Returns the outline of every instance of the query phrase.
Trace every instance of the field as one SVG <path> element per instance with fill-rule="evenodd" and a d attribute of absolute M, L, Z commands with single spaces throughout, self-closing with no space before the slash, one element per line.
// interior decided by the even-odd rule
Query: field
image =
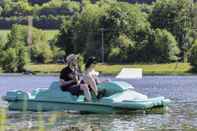
<path fill-rule="evenodd" d="M 57 30 L 43 30 L 44 33 L 46 33 L 48 41 L 49 40 L 53 39 L 56 35 L 57 35 L 59 31 Z M 10 30 L 0 30 L 0 35 L 4 36 L 2 37 L 7 37 L 7 36 L 10 32 Z"/>

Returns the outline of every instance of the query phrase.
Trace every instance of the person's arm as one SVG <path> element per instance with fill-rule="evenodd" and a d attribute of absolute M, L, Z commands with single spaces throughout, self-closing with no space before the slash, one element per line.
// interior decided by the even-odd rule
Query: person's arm
<path fill-rule="evenodd" d="M 66 81 L 62 80 L 64 79 L 60 79 L 60 82 L 61 86 L 67 86 L 73 83 L 75 83 L 75 81 L 74 80 Z"/>

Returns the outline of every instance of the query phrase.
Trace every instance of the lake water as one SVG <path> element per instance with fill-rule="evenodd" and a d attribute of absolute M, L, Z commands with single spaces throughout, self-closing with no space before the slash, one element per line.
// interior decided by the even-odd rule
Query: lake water
<path fill-rule="evenodd" d="M 6 124 L 8 130 L 24 130 L 28 129 L 32 130 L 36 130 L 40 127 L 43 127 L 48 130 L 71 130 L 69 129 L 78 130 L 95 130 L 93 131 L 102 130 L 110 131 L 143 130 L 185 130 L 197 130 L 197 76 L 144 76 L 143 79 L 137 80 L 128 80 L 136 89 L 138 91 L 151 97 L 160 96 L 164 96 L 174 101 L 170 105 L 168 110 L 164 112 L 147 113 L 139 112 L 141 113 L 119 114 L 87 114 L 83 114 L 60 112 L 46 112 L 41 114 L 34 112 L 29 112 L 25 113 L 8 111 Z M 45 88 L 49 86 L 52 81 L 58 80 L 58 76 L 0 76 L 0 96 L 5 95 L 6 91 L 11 90 L 18 90 L 31 91 L 36 88 Z M 0 101 L 1 107 L 3 108 L 7 106 L 7 103 L 1 100 Z M 105 79 L 115 79 L 111 77 L 105 77 Z"/>

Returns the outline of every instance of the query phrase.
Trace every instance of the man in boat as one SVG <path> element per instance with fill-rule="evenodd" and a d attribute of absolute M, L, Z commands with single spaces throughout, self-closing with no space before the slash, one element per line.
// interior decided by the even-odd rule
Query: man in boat
<path fill-rule="evenodd" d="M 78 60 L 78 55 L 72 54 L 70 54 L 70 55 L 66 57 L 66 62 L 67 66 L 63 69 L 61 70 L 60 75 L 60 80 L 61 88 L 63 91 L 67 91 L 71 93 L 73 95 L 79 96 L 79 94 L 80 96 L 83 92 L 87 101 L 91 101 L 91 95 L 87 84 L 83 83 L 80 83 L 79 78 L 79 76 L 77 72 Z"/>

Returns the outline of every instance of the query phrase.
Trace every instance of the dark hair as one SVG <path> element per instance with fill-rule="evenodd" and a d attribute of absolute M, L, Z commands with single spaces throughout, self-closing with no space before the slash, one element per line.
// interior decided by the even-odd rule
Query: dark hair
<path fill-rule="evenodd" d="M 95 57 L 89 57 L 85 65 L 85 69 L 89 68 L 92 64 L 96 64 L 97 62 Z"/>

